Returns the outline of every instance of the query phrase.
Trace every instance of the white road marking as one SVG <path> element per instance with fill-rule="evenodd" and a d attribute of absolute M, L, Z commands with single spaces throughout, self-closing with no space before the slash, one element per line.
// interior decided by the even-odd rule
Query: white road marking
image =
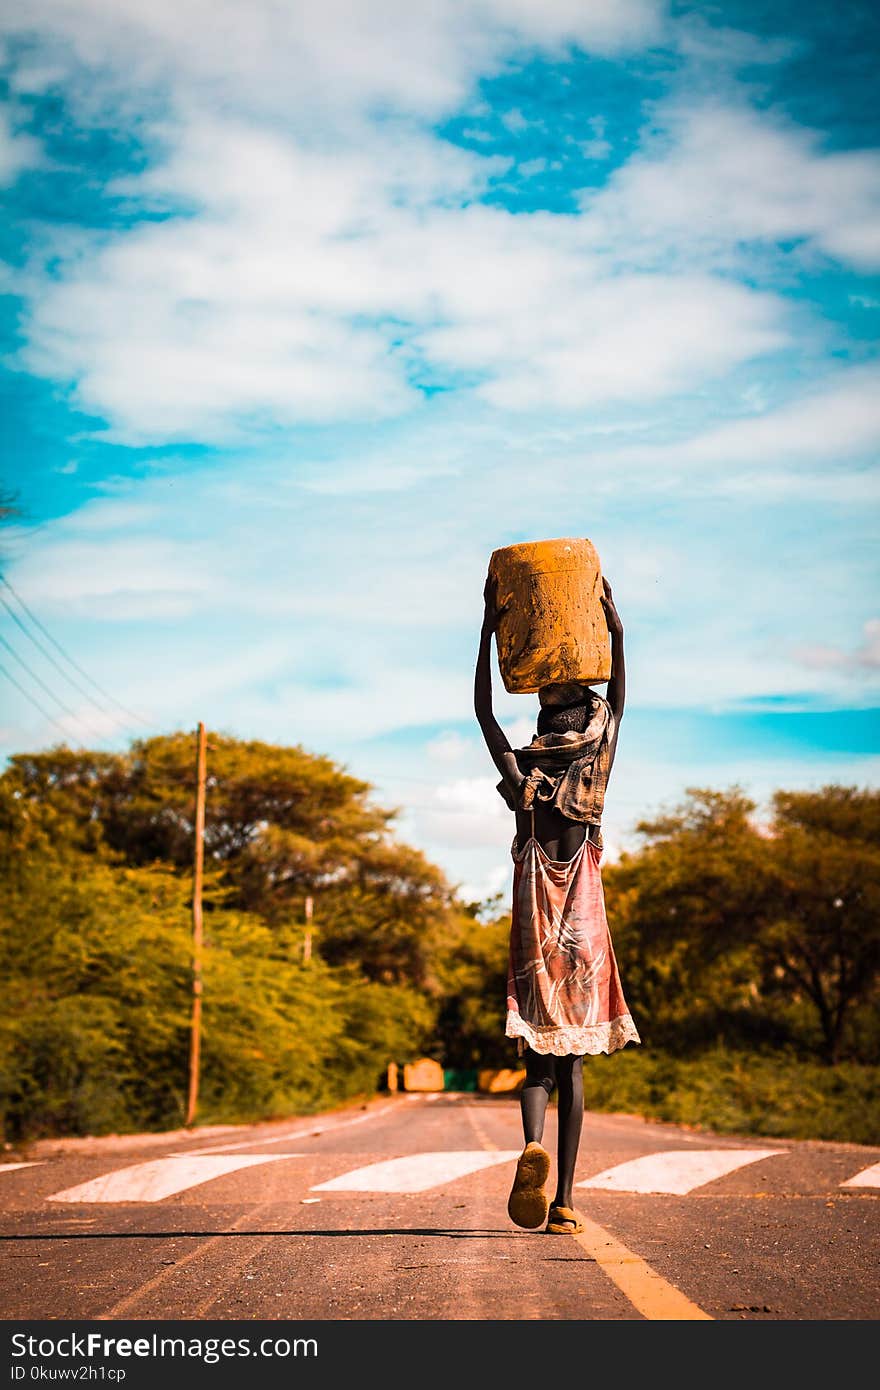
<path fill-rule="evenodd" d="M 518 1158 L 521 1151 L 452 1151 L 421 1153 L 379 1162 L 351 1170 L 328 1181 L 311 1187 L 311 1191 L 362 1191 L 400 1193 L 421 1192 L 494 1165 L 510 1162 Z"/>
<path fill-rule="evenodd" d="M 22 1161 L 20 1162 L 13 1162 L 0 1164 L 0 1172 L 4 1172 L 23 1168 L 31 1166 L 40 1166 L 43 1161 Z"/>
<path fill-rule="evenodd" d="M 576 1184 L 580 1188 L 597 1188 L 624 1192 L 684 1195 L 700 1186 L 745 1166 L 788 1151 L 757 1149 L 725 1149 L 696 1151 L 668 1151 L 648 1155 L 616 1165 Z"/>
<path fill-rule="evenodd" d="M 302 1156 L 297 1154 L 273 1154 L 226 1156 L 172 1156 L 116 1170 L 84 1183 L 53 1194 L 46 1200 L 58 1202 L 81 1203 L 154 1202 L 242 1168 Z"/>
<path fill-rule="evenodd" d="M 841 1183 L 841 1187 L 869 1187 L 880 1188 L 880 1163 L 877 1163 L 857 1173 L 849 1179 Z"/>
<path fill-rule="evenodd" d="M 267 1136 L 234 1144 L 220 1144 L 204 1148 L 176 1151 L 184 1155 L 192 1156 L 216 1153 L 226 1153 L 262 1145 L 273 1145 L 283 1141 L 304 1139 L 362 1123 L 385 1114 L 394 1107 L 394 1102 L 367 1112 L 330 1124 L 318 1125 L 316 1116 L 316 1124 L 281 1133 L 273 1137 Z M 422 1099 L 415 1095 L 412 1099 Z"/>

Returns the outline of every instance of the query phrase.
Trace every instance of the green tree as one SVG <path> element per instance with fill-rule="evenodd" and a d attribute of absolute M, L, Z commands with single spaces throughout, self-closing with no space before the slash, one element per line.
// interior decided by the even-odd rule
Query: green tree
<path fill-rule="evenodd" d="M 431 954 L 442 946 L 443 925 L 454 896 L 442 873 L 417 851 L 394 841 L 389 830 L 394 813 L 370 802 L 370 784 L 349 775 L 330 759 L 295 747 L 280 747 L 211 733 L 206 808 L 206 864 L 220 876 L 226 906 L 256 913 L 277 929 L 301 921 L 306 894 L 316 899 L 316 947 L 330 964 L 357 963 L 368 979 L 431 988 Z M 43 815 L 51 815 L 66 836 L 83 850 L 134 867 L 163 862 L 188 875 L 192 857 L 194 805 L 194 739 L 180 733 L 136 742 L 127 754 L 98 754 L 59 747 L 43 753 L 16 755 L 0 782 Z"/>
<path fill-rule="evenodd" d="M 430 963 L 451 895 L 443 875 L 415 851 L 394 843 L 387 831 L 390 813 L 369 805 L 367 784 L 349 777 L 327 758 L 212 736 L 212 789 L 209 801 L 204 960 L 203 1063 L 199 1118 L 241 1119 L 318 1108 L 360 1091 L 372 1091 L 389 1059 L 418 1053 L 432 1035 L 438 1000 Z M 14 757 L 0 780 L 0 966 L 8 983 L 0 1029 L 0 1088 L 6 1133 L 16 1135 L 180 1124 L 185 1100 L 191 987 L 192 738 L 182 735 L 136 744 L 130 754 L 106 755 L 62 748 Z M 327 911 L 319 921 L 318 953 L 305 963 L 299 894 L 306 888 L 326 893 Z"/>
<path fill-rule="evenodd" d="M 664 1046 L 694 1045 L 752 1028 L 764 1031 L 756 994 L 757 964 L 751 947 L 756 909 L 755 890 L 766 870 L 760 838 L 751 819 L 756 806 L 737 786 L 726 792 L 691 788 L 683 805 L 638 823 L 637 829 L 645 842 L 638 852 L 623 854 L 619 862 L 603 868 L 607 912 L 627 997 L 645 1039 Z"/>
<path fill-rule="evenodd" d="M 819 792 L 776 792 L 768 825 L 757 824 L 754 804 L 736 786 L 725 793 L 689 788 L 684 805 L 638 825 L 646 844 L 603 872 L 610 920 L 629 1000 L 647 1036 L 672 1047 L 722 1036 L 779 1043 L 798 1036 L 800 1017 L 813 1018 L 825 1059 L 836 1062 L 855 1011 L 875 996 L 880 958 L 880 857 L 875 838 L 880 793 L 830 786 Z"/>
<path fill-rule="evenodd" d="M 444 874 L 419 851 L 393 842 L 373 842 L 363 846 L 358 860 L 344 869 L 321 893 L 317 901 L 318 920 L 317 943 L 323 957 L 334 964 L 357 964 L 368 979 L 387 983 L 409 983 L 435 993 L 437 987 L 436 961 L 447 953 L 454 896 Z"/>
<path fill-rule="evenodd" d="M 822 1035 L 824 1056 L 829 1063 L 838 1062 L 848 1021 L 856 1008 L 876 995 L 880 954 L 880 792 L 828 786 L 818 793 L 777 792 L 773 798 L 774 821 L 764 848 L 769 862 L 759 913 L 758 943 L 763 965 L 763 989 L 766 995 L 801 994 L 815 1009 Z"/>
<path fill-rule="evenodd" d="M 473 904 L 470 909 L 459 909 L 449 923 L 444 951 L 438 955 L 436 970 L 440 992 L 439 1012 L 436 1031 L 437 1042 L 446 1065 L 454 1068 L 503 1067 L 511 1065 L 515 1046 L 505 1035 L 508 953 L 510 930 L 510 914 L 502 914 L 490 921 L 480 921 L 476 910 L 481 905 Z"/>

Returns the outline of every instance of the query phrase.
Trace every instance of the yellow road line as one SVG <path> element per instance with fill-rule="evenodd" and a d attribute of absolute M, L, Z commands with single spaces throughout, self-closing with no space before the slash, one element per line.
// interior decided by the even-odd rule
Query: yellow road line
<path fill-rule="evenodd" d="M 471 1106 L 466 1107 L 467 1116 L 483 1148 L 488 1151 L 497 1151 L 498 1147 L 491 1139 L 476 1112 L 476 1107 Z"/>
<path fill-rule="evenodd" d="M 637 1255 L 613 1237 L 611 1233 L 585 1217 L 585 1230 L 572 1236 L 641 1314 L 648 1320 L 714 1320 L 708 1314 L 667 1281 Z M 497 1149 L 476 1114 L 476 1107 L 467 1107 L 467 1115 L 484 1148 L 491 1150 Z"/>
<path fill-rule="evenodd" d="M 669 1283 L 637 1255 L 612 1236 L 610 1232 L 585 1217 L 585 1230 L 572 1236 L 647 1320 L 712 1320 L 711 1316 L 696 1305 L 675 1287 Z"/>

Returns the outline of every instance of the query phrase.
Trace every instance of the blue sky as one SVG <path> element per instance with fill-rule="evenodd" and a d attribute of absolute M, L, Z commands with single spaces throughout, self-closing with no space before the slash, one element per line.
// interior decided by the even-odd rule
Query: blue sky
<path fill-rule="evenodd" d="M 0 20 L 0 180 L 2 184 L 3 484 L 17 492 L 24 517 L 3 535 L 6 575 L 42 623 L 130 715 L 86 702 L 0 609 L 0 631 L 44 686 L 4 648 L 1 662 L 57 721 L 0 678 L 2 753 L 71 741 L 122 748 L 132 735 L 196 724 L 325 751 L 376 784 L 379 800 L 400 807 L 399 834 L 424 848 L 471 897 L 508 889 L 512 825 L 472 718 L 472 676 L 486 563 L 493 548 L 519 540 L 583 534 L 597 546 L 626 628 L 629 697 L 604 819 L 608 857 L 634 841 L 634 824 L 697 786 L 744 786 L 763 806 L 774 788 L 877 783 L 880 632 L 877 574 L 880 257 L 880 130 L 875 91 L 880 25 L 873 5 L 772 2 L 664 5 L 647 0 L 469 0 L 416 7 L 396 0 L 270 3 L 266 0 L 33 0 L 23 17 Z M 505 695 L 496 675 L 497 711 L 515 744 L 531 737 L 537 699 Z"/>

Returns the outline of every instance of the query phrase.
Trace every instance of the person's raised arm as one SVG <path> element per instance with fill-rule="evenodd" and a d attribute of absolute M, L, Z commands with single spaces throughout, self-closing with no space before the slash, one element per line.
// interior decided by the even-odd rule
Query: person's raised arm
<path fill-rule="evenodd" d="M 484 590 L 484 612 L 475 672 L 474 689 L 474 707 L 476 716 L 492 759 L 511 791 L 515 794 L 524 778 L 519 768 L 507 737 L 495 718 L 492 707 L 491 670 L 490 652 L 492 636 L 503 611 L 497 604 L 495 584 L 491 575 L 487 578 Z"/>
<path fill-rule="evenodd" d="M 615 727 L 611 745 L 609 764 L 609 772 L 615 756 L 620 722 L 623 716 L 625 701 L 625 667 L 623 626 L 615 605 L 610 584 L 606 577 L 602 578 L 604 594 L 600 596 L 605 615 L 611 642 L 611 671 L 606 694 L 606 698 L 614 716 Z"/>

